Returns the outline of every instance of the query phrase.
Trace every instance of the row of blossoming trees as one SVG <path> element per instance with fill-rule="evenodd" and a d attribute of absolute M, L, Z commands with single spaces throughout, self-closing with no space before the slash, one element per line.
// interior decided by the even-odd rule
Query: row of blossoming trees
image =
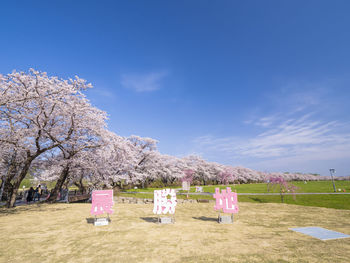
<path fill-rule="evenodd" d="M 208 162 L 196 156 L 181 158 L 160 154 L 156 147 L 157 141 L 150 138 L 142 138 L 138 136 L 122 137 L 108 130 L 106 123 L 106 113 L 92 106 L 84 94 L 85 90 L 93 87 L 85 81 L 77 77 L 73 79 L 63 80 L 32 69 L 28 72 L 16 72 L 6 75 L 0 75 L 0 174 L 1 178 L 0 199 L 6 191 L 7 207 L 13 207 L 21 183 L 29 172 L 40 180 L 55 181 L 56 183 L 50 194 L 50 200 L 55 201 L 61 188 L 65 185 L 75 183 L 83 192 L 87 183 L 94 187 L 121 187 L 126 184 L 145 185 L 158 180 L 165 185 L 172 184 L 182 178 L 185 170 L 194 170 L 194 180 L 198 183 L 263 182 L 270 176 L 282 176 L 288 180 L 319 180 L 318 176 L 299 174 L 269 174 L 241 167 L 231 167 L 212 162 Z"/>

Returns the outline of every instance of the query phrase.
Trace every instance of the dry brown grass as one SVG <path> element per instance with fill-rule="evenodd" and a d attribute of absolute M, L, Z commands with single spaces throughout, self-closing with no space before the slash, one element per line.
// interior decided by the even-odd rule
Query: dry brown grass
<path fill-rule="evenodd" d="M 10 210 L 0 208 L 0 231 L 1 235 L 0 252 L 0 262 L 149 262 L 350 262 L 350 239 L 322 241 L 288 230 L 290 227 L 318 226 L 350 234 L 350 211 L 280 204 L 264 204 L 240 203 L 240 211 L 232 225 L 221 225 L 216 222 L 217 213 L 213 211 L 213 203 L 207 204 L 188 204 L 178 205 L 176 213 L 176 223 L 172 225 L 157 225 L 153 220 L 152 205 L 136 204 L 117 204 L 109 226 L 96 227 L 88 223 L 90 204 L 60 204 L 20 207 Z"/>

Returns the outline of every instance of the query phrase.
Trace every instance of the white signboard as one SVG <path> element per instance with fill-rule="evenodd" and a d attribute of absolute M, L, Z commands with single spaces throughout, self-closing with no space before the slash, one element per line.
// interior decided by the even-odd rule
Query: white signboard
<path fill-rule="evenodd" d="M 203 187 L 201 186 L 196 186 L 196 192 L 201 192 L 199 193 L 203 192 Z"/>
<path fill-rule="evenodd" d="M 182 183 L 182 190 L 189 191 L 190 189 L 190 182 L 184 181 Z"/>
<path fill-rule="evenodd" d="M 154 193 L 154 208 L 153 210 L 154 214 L 165 214 L 169 213 L 170 214 L 174 214 L 175 212 L 175 208 L 177 203 L 175 190 L 173 189 L 164 189 L 162 190 L 155 190 Z"/>

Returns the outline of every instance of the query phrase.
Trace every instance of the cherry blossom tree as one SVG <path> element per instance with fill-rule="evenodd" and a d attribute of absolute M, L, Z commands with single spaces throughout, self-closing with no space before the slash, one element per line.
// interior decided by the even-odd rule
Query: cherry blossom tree
<path fill-rule="evenodd" d="M 133 172 L 140 160 L 139 152 L 131 142 L 126 138 L 116 135 L 115 133 L 109 132 L 107 137 L 106 135 L 107 143 L 101 148 L 97 149 L 94 153 L 89 156 L 90 163 L 89 176 L 89 180 L 96 186 L 101 184 L 112 187 L 122 187 L 123 183 L 128 184 L 133 182 L 135 174 Z"/>
<path fill-rule="evenodd" d="M 219 173 L 217 177 L 219 182 L 219 183 L 227 185 L 225 184 L 227 184 L 231 181 L 232 181 L 233 176 L 232 175 L 227 169 L 226 171 Z"/>
<path fill-rule="evenodd" d="M 60 175 L 57 180 L 55 187 L 51 191 L 49 201 L 55 201 L 59 192 L 63 185 L 69 177 L 70 171 L 72 172 L 80 167 L 84 168 L 85 164 L 82 158 L 84 158 L 88 152 L 95 148 L 102 147 L 104 143 L 103 137 L 105 132 L 105 124 L 103 118 L 96 118 L 97 114 L 99 113 L 97 109 L 94 109 L 98 112 L 93 111 L 93 107 L 90 111 L 90 114 L 79 120 L 76 123 L 75 129 L 70 139 L 66 142 L 58 146 L 58 148 L 61 152 L 60 157 L 60 164 L 62 168 Z M 83 178 L 81 176 L 77 182 L 82 182 Z M 84 185 L 78 184 L 82 190 L 83 186 Z M 85 124 L 89 125 L 82 125 L 82 121 Z M 89 120 L 89 116 L 91 119 Z"/>
<path fill-rule="evenodd" d="M 159 173 L 161 177 L 164 184 L 172 184 L 176 181 L 181 180 L 182 176 L 183 178 L 183 172 L 185 168 L 186 170 L 186 165 L 184 161 L 180 158 L 168 155 L 161 155 L 160 158 L 161 162 L 160 163 L 160 169 Z"/>
<path fill-rule="evenodd" d="M 73 139 L 80 135 L 80 140 L 94 140 L 94 136 L 84 131 L 96 131 L 96 127 L 102 124 L 106 118 L 105 113 L 91 106 L 82 92 L 82 90 L 93 87 L 84 80 L 77 77 L 75 79 L 63 80 L 56 77 L 48 77 L 46 73 L 36 71 L 32 69 L 27 73 L 23 72 L 14 72 L 0 78 L 0 147 L 14 147 L 16 151 L 24 152 L 25 156 L 11 183 L 11 193 L 7 205 L 9 207 L 13 207 L 20 184 L 28 172 L 34 160 L 43 154 L 49 151 L 57 151 L 58 146 L 63 148 L 71 143 Z"/>
<path fill-rule="evenodd" d="M 195 180 L 203 182 L 204 186 L 208 181 L 212 180 L 216 180 L 217 175 L 224 170 L 224 166 L 214 162 L 208 162 L 198 156 L 193 155 L 182 158 L 186 164 L 187 168 L 192 170 L 195 171 L 194 178 Z"/>
<path fill-rule="evenodd" d="M 137 161 L 136 166 L 135 164 L 134 169 L 130 169 L 130 177 L 131 181 L 136 182 L 141 182 L 143 188 L 147 179 L 146 168 L 152 160 L 158 156 L 154 153 L 157 149 L 157 145 L 158 141 L 154 139 L 147 137 L 143 137 L 132 135 L 126 139 L 134 146 L 133 150 L 134 157 Z"/>

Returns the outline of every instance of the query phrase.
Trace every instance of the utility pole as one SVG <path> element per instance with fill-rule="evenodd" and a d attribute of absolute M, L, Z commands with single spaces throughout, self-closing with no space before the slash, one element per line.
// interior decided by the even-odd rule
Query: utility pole
<path fill-rule="evenodd" d="M 334 181 L 333 174 L 335 173 L 335 169 L 330 169 L 330 172 L 332 180 L 334 191 L 335 193 L 336 191 L 336 189 Z"/>

